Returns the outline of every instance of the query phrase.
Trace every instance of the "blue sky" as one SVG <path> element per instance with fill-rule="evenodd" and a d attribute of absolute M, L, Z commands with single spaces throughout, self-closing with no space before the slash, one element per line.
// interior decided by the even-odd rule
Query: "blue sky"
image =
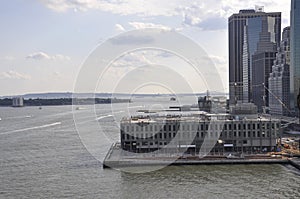
<path fill-rule="evenodd" d="M 158 0 L 11 0 L 2 2 L 0 9 L 0 25 L 1 29 L 0 46 L 0 96 L 30 93 L 35 92 L 58 92 L 73 91 L 78 74 L 85 60 L 96 47 L 107 39 L 130 30 L 139 30 L 145 28 L 161 28 L 166 31 L 175 31 L 190 38 L 203 48 L 214 63 L 219 72 L 226 92 L 228 85 L 227 18 L 241 9 L 253 8 L 257 5 L 265 6 L 265 12 L 277 11 L 282 12 L 282 27 L 288 26 L 289 20 L 290 0 L 251 0 L 247 1 L 231 0 L 197 0 L 193 1 L 181 0 L 172 0 L 168 1 Z M 120 78 L 118 69 L 123 70 L 122 75 L 140 63 L 152 64 L 155 59 L 155 64 L 174 65 L 181 64 L 176 69 L 184 78 L 189 79 L 193 76 L 188 71 L 184 71 L 185 63 L 181 63 L 178 59 L 167 56 L 160 60 L 154 52 L 147 53 L 143 52 L 132 53 L 115 63 L 116 66 L 123 65 L 122 69 L 118 67 L 111 69 L 109 77 L 116 79 Z M 205 86 L 198 84 L 196 79 L 191 81 L 192 87 L 195 92 L 201 92 L 206 90 Z M 112 92 L 112 88 L 105 85 L 95 91 L 100 92 Z M 148 88 L 139 92 L 145 92 L 160 91 L 155 85 L 152 90 Z M 175 87 L 180 88 L 179 82 Z M 184 88 L 178 91 L 185 92 Z M 138 74 L 146 77 L 145 74 Z"/>

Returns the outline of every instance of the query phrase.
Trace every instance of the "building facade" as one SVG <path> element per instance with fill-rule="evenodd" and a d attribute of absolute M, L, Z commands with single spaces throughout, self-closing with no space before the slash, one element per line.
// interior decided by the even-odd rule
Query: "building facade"
<path fill-rule="evenodd" d="M 291 102 L 290 104 L 291 108 L 295 113 L 298 112 L 297 101 L 297 97 L 299 93 L 300 85 L 300 1 L 298 0 L 292 0 L 291 3 L 291 53 L 290 82 L 291 98 Z"/>
<path fill-rule="evenodd" d="M 261 113 L 266 113 L 266 109 L 269 105 L 269 78 L 271 71 L 272 73 L 272 68 L 274 61 L 276 58 L 276 52 L 274 51 L 270 51 L 268 52 L 263 52 L 255 53 L 252 58 L 252 77 L 251 92 L 252 98 L 251 96 L 251 101 L 258 107 L 258 111 Z"/>
<path fill-rule="evenodd" d="M 269 78 L 269 108 L 270 114 L 289 116 L 291 115 L 290 106 L 290 27 L 286 27 L 283 31 L 282 36 L 282 40 L 276 56 L 276 61 L 275 59 L 274 64 L 272 67 L 272 71 Z"/>
<path fill-rule="evenodd" d="M 252 76 L 253 78 L 252 69 L 252 56 L 256 53 L 269 52 L 271 46 L 276 50 L 279 45 L 281 36 L 281 13 L 277 12 L 271 13 L 265 13 L 261 8 L 256 10 L 241 10 L 238 14 L 234 14 L 228 19 L 229 42 L 229 90 L 230 104 L 235 104 L 239 101 L 248 102 L 252 100 Z"/>
<path fill-rule="evenodd" d="M 23 107 L 24 106 L 24 102 L 23 97 L 14 97 L 12 100 L 12 106 L 15 107 Z"/>
<path fill-rule="evenodd" d="M 145 153 L 159 151 L 163 153 L 175 154 L 186 153 L 192 154 L 215 155 L 213 154 L 223 155 L 227 153 L 241 153 L 250 154 L 273 151 L 276 150 L 276 139 L 279 134 L 280 122 L 277 120 L 250 116 L 244 117 L 237 117 L 230 115 L 194 114 L 189 116 L 171 115 L 164 117 L 138 117 L 124 118 L 121 122 L 121 145 L 122 149 L 128 151 L 136 153 Z"/>

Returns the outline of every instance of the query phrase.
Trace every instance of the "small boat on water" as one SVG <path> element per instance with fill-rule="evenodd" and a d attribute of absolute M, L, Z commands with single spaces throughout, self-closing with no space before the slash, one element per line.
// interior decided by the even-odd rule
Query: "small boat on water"
<path fill-rule="evenodd" d="M 41 110 L 42 108 L 40 105 L 39 109 Z"/>

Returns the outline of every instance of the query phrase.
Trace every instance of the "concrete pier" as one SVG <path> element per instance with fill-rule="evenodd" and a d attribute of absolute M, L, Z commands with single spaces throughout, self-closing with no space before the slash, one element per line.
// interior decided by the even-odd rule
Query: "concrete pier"
<path fill-rule="evenodd" d="M 211 165 L 234 164 L 290 164 L 296 168 L 300 170 L 300 158 L 273 157 L 268 156 L 264 155 L 256 155 L 246 156 L 243 158 L 228 158 L 219 156 L 215 157 L 211 156 L 202 158 L 195 159 L 191 159 L 191 157 L 179 158 L 178 156 L 169 154 L 144 154 L 146 155 L 128 153 L 128 152 L 121 150 L 120 145 L 116 143 L 111 146 L 111 147 L 106 156 L 103 163 L 103 168 L 116 168 L 129 167 L 152 166 L 157 166 L 180 165 Z"/>

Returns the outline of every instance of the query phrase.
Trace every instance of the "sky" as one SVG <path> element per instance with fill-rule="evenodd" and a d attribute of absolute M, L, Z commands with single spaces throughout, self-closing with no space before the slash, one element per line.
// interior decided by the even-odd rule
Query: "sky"
<path fill-rule="evenodd" d="M 146 28 L 157 28 L 163 31 L 181 35 L 188 38 L 200 47 L 203 51 L 199 52 L 199 59 L 203 67 L 215 67 L 219 75 L 209 74 L 202 74 L 202 79 L 197 75 L 188 61 L 179 56 L 164 50 L 149 50 L 142 49 L 120 55 L 114 54 L 117 59 L 106 60 L 110 65 L 105 72 L 100 72 L 92 90 L 96 92 L 162 93 L 169 92 L 202 92 L 211 89 L 222 92 L 228 92 L 228 45 L 227 18 L 241 9 L 253 9 L 257 6 L 264 6 L 265 12 L 282 12 L 282 28 L 289 26 L 290 0 L 170 0 L 18 0 L 2 1 L 0 9 L 0 96 L 11 95 L 19 95 L 28 93 L 61 92 L 73 92 L 78 84 L 80 77 L 85 82 L 89 82 L 89 78 L 81 74 L 90 57 L 94 52 L 109 40 L 116 41 L 120 44 L 135 42 L 126 37 L 118 37 L 131 31 L 142 31 Z M 223 84 L 217 88 L 211 88 L 206 82 L 213 82 L 217 77 Z M 170 39 L 174 46 L 184 47 L 185 43 L 175 41 Z M 211 63 L 205 64 L 208 57 Z M 117 37 L 125 39 L 112 39 Z"/>

